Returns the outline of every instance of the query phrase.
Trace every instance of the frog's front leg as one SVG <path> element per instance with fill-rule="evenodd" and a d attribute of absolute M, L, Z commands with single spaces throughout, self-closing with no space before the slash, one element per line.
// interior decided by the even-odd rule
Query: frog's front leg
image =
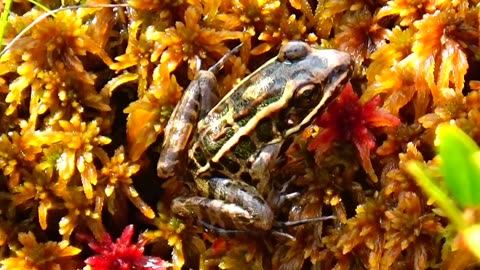
<path fill-rule="evenodd" d="M 283 143 L 275 143 L 265 146 L 260 152 L 255 158 L 255 159 L 252 163 L 250 170 L 250 175 L 254 180 L 258 181 L 257 188 L 263 195 L 267 190 L 267 185 L 272 182 L 270 180 L 271 177 L 270 172 L 274 165 L 279 153 Z"/>
<path fill-rule="evenodd" d="M 180 197 L 173 200 L 171 208 L 174 213 L 186 218 L 196 218 L 206 222 L 212 225 L 227 229 L 243 230 L 266 231 L 271 229 L 273 221 L 273 212 L 257 190 L 253 187 L 241 181 L 222 178 L 214 178 L 210 179 L 196 179 L 196 183 L 202 197 L 198 196 L 194 197 Z"/>

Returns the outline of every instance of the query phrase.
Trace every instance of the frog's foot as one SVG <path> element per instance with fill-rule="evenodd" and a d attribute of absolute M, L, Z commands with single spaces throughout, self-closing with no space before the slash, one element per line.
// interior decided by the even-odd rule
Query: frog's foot
<path fill-rule="evenodd" d="M 281 190 L 276 191 L 278 190 L 272 189 L 273 190 L 269 193 L 268 200 L 269 204 L 275 206 L 276 208 L 280 208 L 285 202 L 296 198 L 300 196 L 302 192 L 294 191 L 296 192 L 287 193 L 287 190 L 292 184 L 296 179 L 296 176 L 292 176 L 288 181 L 283 184 Z"/>
<path fill-rule="evenodd" d="M 225 63 L 231 56 L 236 54 L 239 52 L 243 45 L 243 42 L 235 47 L 221 58 L 221 59 L 217 61 L 217 63 L 209 68 L 208 71 L 214 73 L 212 74 L 217 74 L 221 68 L 222 68 Z"/>
<path fill-rule="evenodd" d="M 225 229 L 218 227 L 212 225 L 208 223 L 201 220 L 197 220 L 198 225 L 203 228 L 210 233 L 211 233 L 218 237 L 231 238 L 236 237 L 240 237 L 263 236 L 265 232 L 251 231 L 240 230 L 232 229 Z M 272 230 L 269 232 L 273 236 L 279 239 L 286 239 L 292 241 L 296 241 L 295 237 L 287 233 L 280 230 Z"/>
<path fill-rule="evenodd" d="M 210 233 L 211 233 L 218 237 L 230 238 L 237 237 L 253 237 L 262 236 L 264 232 L 239 230 L 219 228 L 201 220 L 197 220 L 198 224 Z M 296 238 L 290 234 L 279 230 L 270 230 L 271 235 L 279 239 L 284 239 L 292 241 L 296 241 Z"/>
<path fill-rule="evenodd" d="M 337 217 L 332 215 L 330 216 L 326 216 L 311 218 L 298 220 L 290 221 L 276 221 L 273 223 L 273 227 L 277 228 L 290 227 L 302 225 L 310 223 L 315 223 L 321 221 L 336 219 Z"/>
<path fill-rule="evenodd" d="M 197 220 L 198 225 L 203 228 L 210 233 L 218 237 L 231 238 L 240 237 L 244 237 L 257 236 L 261 234 L 261 232 L 255 231 L 251 231 L 232 229 L 226 229 L 215 226 L 207 222 L 201 220 Z"/>

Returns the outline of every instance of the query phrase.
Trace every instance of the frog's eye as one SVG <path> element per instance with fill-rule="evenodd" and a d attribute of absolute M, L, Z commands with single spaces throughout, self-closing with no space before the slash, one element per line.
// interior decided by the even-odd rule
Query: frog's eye
<path fill-rule="evenodd" d="M 307 84 L 298 88 L 295 92 L 294 96 L 294 100 L 296 107 L 306 108 L 310 108 L 314 106 L 318 103 L 319 93 L 322 92 L 317 89 L 316 89 L 314 84 Z"/>
<path fill-rule="evenodd" d="M 307 44 L 303 42 L 299 41 L 290 41 L 281 48 L 278 55 L 278 60 L 282 62 L 286 60 L 292 61 L 298 59 L 304 58 L 308 54 L 310 50 L 310 46 Z"/>

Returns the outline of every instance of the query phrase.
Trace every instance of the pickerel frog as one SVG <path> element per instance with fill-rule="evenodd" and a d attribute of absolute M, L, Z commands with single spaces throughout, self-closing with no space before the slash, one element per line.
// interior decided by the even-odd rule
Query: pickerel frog
<path fill-rule="evenodd" d="M 270 207 L 255 186 L 270 182 L 270 167 L 286 148 L 284 144 L 292 142 L 292 138 L 313 121 L 339 94 L 351 76 L 353 65 L 350 55 L 344 52 L 328 49 L 316 49 L 303 42 L 292 41 L 282 46 L 277 56 L 267 62 L 243 80 L 217 103 L 213 101 L 215 96 L 216 84 L 215 73 L 221 68 L 228 55 L 207 71 L 200 71 L 185 91 L 184 95 L 174 110 L 165 130 L 165 136 L 157 168 L 159 177 L 164 178 L 188 174 L 194 178 L 197 196 L 191 197 L 179 197 L 174 199 L 171 206 L 173 213 L 183 217 L 196 218 L 208 225 L 227 230 L 246 230 L 266 231 L 272 228 L 274 216 Z"/>

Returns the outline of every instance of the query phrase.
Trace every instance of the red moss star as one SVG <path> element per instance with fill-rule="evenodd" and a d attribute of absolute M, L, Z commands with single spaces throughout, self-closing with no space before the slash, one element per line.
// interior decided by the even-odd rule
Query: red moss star
<path fill-rule="evenodd" d="M 334 103 L 330 105 L 326 112 L 316 119 L 316 124 L 322 128 L 318 135 L 312 141 L 308 146 L 308 151 L 316 150 L 316 157 L 327 151 L 334 141 L 353 142 L 359 153 L 363 168 L 369 174 L 373 181 L 377 182 L 377 177 L 373 169 L 370 158 L 370 151 L 376 147 L 375 138 L 369 129 L 384 126 L 399 126 L 400 120 L 394 116 L 384 111 L 377 108 L 381 101 L 378 95 L 364 105 L 360 104 L 358 96 L 353 91 L 351 84 L 347 84 L 343 92 Z"/>
<path fill-rule="evenodd" d="M 157 257 L 143 255 L 146 240 L 140 237 L 136 244 L 132 244 L 131 241 L 134 231 L 134 225 L 129 225 L 124 230 L 120 238 L 119 237 L 114 244 L 109 234 L 105 234 L 104 239 L 102 243 L 96 241 L 88 236 L 80 235 L 81 240 L 88 241 L 88 246 L 99 255 L 91 256 L 84 261 L 90 267 L 86 269 L 99 270 L 112 270 L 116 269 L 125 270 L 135 269 L 152 270 L 163 270 L 171 264 Z"/>

